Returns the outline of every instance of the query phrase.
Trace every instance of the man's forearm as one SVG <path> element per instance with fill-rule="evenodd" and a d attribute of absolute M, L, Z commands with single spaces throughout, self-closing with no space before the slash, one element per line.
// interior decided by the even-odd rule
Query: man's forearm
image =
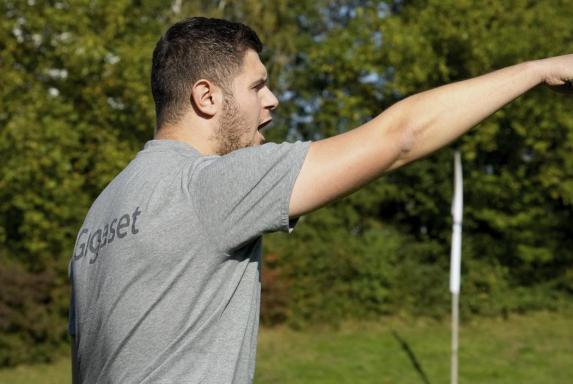
<path fill-rule="evenodd" d="M 542 82 L 542 78 L 536 62 L 526 62 L 498 70 L 472 79 L 461 81 L 443 86 L 411 96 L 394 105 L 391 109 L 403 116 L 404 130 L 402 155 L 392 168 L 396 168 L 419 158 L 449 143 L 511 101 Z"/>

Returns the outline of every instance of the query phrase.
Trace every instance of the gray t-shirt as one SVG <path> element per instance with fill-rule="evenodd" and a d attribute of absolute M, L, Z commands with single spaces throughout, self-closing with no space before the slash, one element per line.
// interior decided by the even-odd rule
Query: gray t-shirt
<path fill-rule="evenodd" d="M 167 140 L 151 140 L 131 163 L 109 184 L 92 205 L 79 232 L 69 268 L 72 293 L 70 310 L 69 333 L 75 336 L 77 369 L 81 383 L 249 383 L 253 381 L 260 305 L 260 262 L 262 247 L 262 234 L 274 231 L 291 232 L 297 220 L 289 220 L 288 211 L 291 192 L 311 142 L 269 144 L 237 150 L 224 156 L 203 156 L 191 146 L 182 142 Z"/>

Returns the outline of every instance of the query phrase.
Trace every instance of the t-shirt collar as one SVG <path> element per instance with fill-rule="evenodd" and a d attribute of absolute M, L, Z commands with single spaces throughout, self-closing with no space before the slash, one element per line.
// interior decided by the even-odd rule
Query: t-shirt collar
<path fill-rule="evenodd" d="M 146 142 L 143 149 L 146 150 L 158 150 L 156 149 L 162 150 L 166 149 L 171 150 L 179 150 L 190 151 L 198 155 L 201 155 L 200 152 L 191 145 L 185 142 L 177 140 L 165 139 L 153 139 Z"/>

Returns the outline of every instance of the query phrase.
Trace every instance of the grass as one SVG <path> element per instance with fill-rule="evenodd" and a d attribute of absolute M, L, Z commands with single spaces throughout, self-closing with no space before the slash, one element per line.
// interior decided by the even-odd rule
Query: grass
<path fill-rule="evenodd" d="M 285 329 L 261 333 L 256 383 L 447 383 L 450 378 L 450 331 L 448 323 L 418 322 L 401 322 L 390 320 L 379 324 L 347 325 L 335 333 L 322 331 L 308 332 L 295 332 Z M 573 383 L 573 324 L 570 313 L 553 313 L 541 312 L 524 316 L 513 316 L 506 320 L 484 319 L 463 325 L 460 332 L 459 383 Z"/>
<path fill-rule="evenodd" d="M 71 383 L 71 374 L 70 359 L 60 359 L 51 364 L 39 364 L 27 366 L 19 366 L 15 368 L 4 369 L 0 370 L 0 384 L 60 384 Z"/>
<path fill-rule="evenodd" d="M 338 330 L 315 329 L 303 331 L 295 331 L 284 328 L 261 330 L 257 358 L 256 384 L 307 383 L 442 383 L 449 382 L 450 346 L 449 324 L 445 322 L 419 321 L 409 321 L 390 319 L 375 323 L 347 323 Z M 562 313 L 540 312 L 523 316 L 512 316 L 507 319 L 480 319 L 468 324 L 462 324 L 460 336 L 460 383 L 573 383 L 573 324 L 570 311 Z M 0 370 L 0 383 L 21 384 L 61 384 L 70 383 L 69 359 L 62 359 L 50 365 L 36 365 Z"/>

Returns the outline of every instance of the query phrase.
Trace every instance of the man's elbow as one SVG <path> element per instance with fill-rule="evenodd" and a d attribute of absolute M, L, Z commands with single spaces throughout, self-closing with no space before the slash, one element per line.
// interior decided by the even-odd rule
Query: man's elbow
<path fill-rule="evenodd" d="M 387 171 L 392 171 L 414 160 L 412 154 L 416 143 L 417 129 L 414 123 L 414 119 L 410 119 L 404 108 L 400 108 L 397 112 L 401 115 L 395 122 L 394 127 L 390 128 L 392 132 L 389 139 L 394 141 L 396 149 L 395 154 L 395 159 Z"/>

